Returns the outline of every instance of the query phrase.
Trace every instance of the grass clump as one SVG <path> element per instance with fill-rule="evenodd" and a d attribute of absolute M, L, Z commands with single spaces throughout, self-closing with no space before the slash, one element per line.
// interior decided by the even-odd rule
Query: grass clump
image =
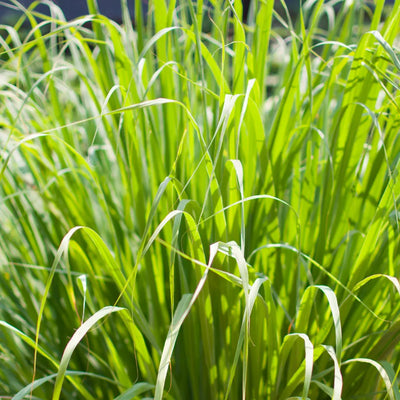
<path fill-rule="evenodd" d="M 306 1 L 295 23 L 283 7 L 276 11 L 272 2 L 253 1 L 246 23 L 241 22 L 242 3 L 151 0 L 146 17 L 137 1 L 135 26 L 130 22 L 126 1 L 122 2 L 124 20 L 121 26 L 99 14 L 95 0 L 88 0 L 89 16 L 66 22 L 60 10 L 51 3 L 51 17 L 37 16 L 34 3 L 14 26 L 1 26 L 0 125 L 2 156 L 0 177 L 1 213 L 0 267 L 1 271 L 0 343 L 3 362 L 0 374 L 3 396 L 39 398 L 132 399 L 136 398 L 175 399 L 400 398 L 398 383 L 400 319 L 399 248 L 399 113 L 398 88 L 400 64 L 396 48 L 400 19 L 400 1 L 384 19 L 384 2 L 379 0 L 372 10 L 359 1 L 336 4 L 320 1 Z"/>

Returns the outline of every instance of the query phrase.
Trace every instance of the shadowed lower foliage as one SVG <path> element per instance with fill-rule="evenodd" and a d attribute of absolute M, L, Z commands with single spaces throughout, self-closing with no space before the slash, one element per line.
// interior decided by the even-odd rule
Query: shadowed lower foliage
<path fill-rule="evenodd" d="M 95 0 L 88 0 L 90 16 L 66 22 L 60 10 L 51 2 L 51 18 L 40 19 L 33 5 L 15 26 L 1 26 L 0 115 L 1 164 L 0 175 L 0 352 L 0 395 L 17 399 L 246 399 L 399 399 L 400 283 L 399 222 L 400 122 L 398 91 L 400 64 L 397 53 L 400 18 L 400 0 L 389 13 L 379 0 L 373 10 L 358 0 L 334 6 L 321 0 L 306 2 L 296 22 L 284 11 L 274 11 L 272 1 L 253 1 L 246 24 L 241 23 L 242 3 L 214 0 L 211 7 L 204 2 L 152 0 L 146 17 L 136 1 L 136 26 L 131 25 L 125 0 L 122 26 L 98 14 Z"/>

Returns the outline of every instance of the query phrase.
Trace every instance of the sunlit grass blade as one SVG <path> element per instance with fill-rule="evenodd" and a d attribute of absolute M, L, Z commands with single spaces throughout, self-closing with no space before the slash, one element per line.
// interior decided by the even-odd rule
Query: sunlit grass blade
<path fill-rule="evenodd" d="M 92 327 L 101 319 L 105 317 L 114 312 L 117 312 L 123 310 L 123 308 L 109 306 L 98 311 L 93 315 L 78 328 L 68 343 L 65 349 L 62 357 L 60 362 L 59 369 L 57 375 L 52 398 L 54 400 L 58 400 L 60 396 L 62 385 L 69 362 L 75 349 L 83 338 Z"/>

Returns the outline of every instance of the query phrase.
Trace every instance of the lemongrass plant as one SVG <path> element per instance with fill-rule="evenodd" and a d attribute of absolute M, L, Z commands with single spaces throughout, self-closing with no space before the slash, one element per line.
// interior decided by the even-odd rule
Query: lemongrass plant
<path fill-rule="evenodd" d="M 400 348 L 399 219 L 398 215 L 400 156 L 398 91 L 400 64 L 395 47 L 400 25 L 400 0 L 384 18 L 384 0 L 378 0 L 372 8 L 359 1 L 339 3 L 308 0 L 293 22 L 284 2 L 275 11 L 273 1 L 253 0 L 247 21 L 243 24 L 241 1 L 151 0 L 146 16 L 136 1 L 134 26 L 128 14 L 127 0 L 122 1 L 123 19 L 122 26 L 98 14 L 96 0 L 88 0 L 89 15 L 67 22 L 58 6 L 47 1 L 51 16 L 37 15 L 35 1 L 14 26 L 0 26 L 0 136 L 1 140 L 0 343 L 0 397 L 18 399 L 195 399 L 384 399 L 399 399 Z"/>

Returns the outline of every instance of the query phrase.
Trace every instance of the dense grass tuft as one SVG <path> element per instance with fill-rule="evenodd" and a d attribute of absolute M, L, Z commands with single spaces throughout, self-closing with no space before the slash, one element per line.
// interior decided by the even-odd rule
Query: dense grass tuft
<path fill-rule="evenodd" d="M 296 20 L 292 20 L 283 4 L 274 11 L 272 1 L 253 0 L 246 24 L 242 23 L 241 2 L 152 0 L 146 17 L 136 1 L 136 26 L 131 25 L 125 0 L 122 26 L 98 14 L 95 0 L 88 0 L 90 15 L 67 23 L 60 9 L 50 2 L 51 17 L 38 16 L 33 5 L 14 26 L 0 26 L 0 136 L 1 144 L 0 187 L 0 298 L 0 396 L 39 399 L 243 399 L 399 399 L 400 346 L 399 219 L 400 125 L 398 36 L 400 24 L 400 0 L 387 12 L 381 0 L 372 9 L 359 1 L 339 3 L 307 0 Z"/>

